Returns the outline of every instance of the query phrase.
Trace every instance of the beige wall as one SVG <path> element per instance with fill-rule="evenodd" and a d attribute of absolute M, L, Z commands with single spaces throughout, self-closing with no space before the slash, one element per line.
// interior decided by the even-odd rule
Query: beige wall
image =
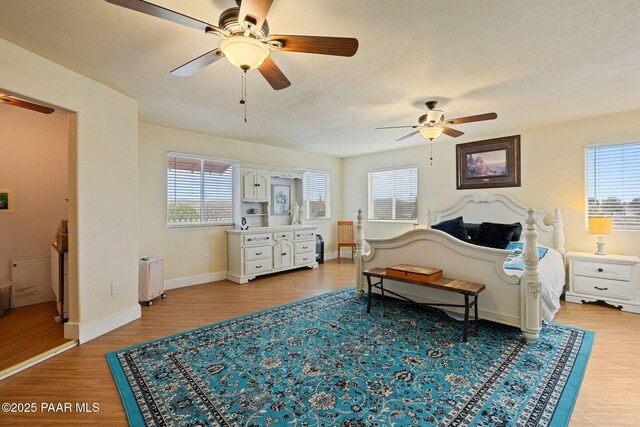
<path fill-rule="evenodd" d="M 138 221 L 137 210 L 137 101 L 6 41 L 0 38 L 0 70 L 2 90 L 38 100 L 78 113 L 70 117 L 69 198 L 71 284 L 70 329 L 75 326 L 80 335 L 88 339 L 130 320 L 140 313 L 137 297 Z M 113 281 L 121 281 L 121 293 L 111 297 L 109 284 Z"/>
<path fill-rule="evenodd" d="M 245 163 L 275 167 L 294 167 L 327 170 L 331 172 L 331 221 L 308 222 L 317 226 L 325 241 L 325 252 L 335 251 L 335 222 L 340 219 L 342 194 L 342 160 L 333 157 L 296 151 L 159 126 L 141 123 L 139 129 L 139 172 L 140 254 L 164 257 L 164 271 L 166 280 L 184 279 L 227 271 L 226 236 L 225 230 L 230 227 L 199 227 L 184 229 L 168 229 L 166 222 L 166 155 L 169 150 L 235 159 Z M 206 253 L 210 254 L 210 262 L 205 262 Z"/>
<path fill-rule="evenodd" d="M 525 205 L 544 212 L 559 206 L 564 217 L 567 250 L 591 252 L 595 250 L 595 237 L 588 234 L 585 227 L 585 187 L 584 146 L 591 143 L 626 141 L 640 141 L 640 112 L 628 113 L 527 130 L 513 131 L 508 130 L 495 137 L 521 134 L 522 168 L 522 186 L 503 189 L 490 189 L 486 191 L 506 193 Z M 344 159 L 343 167 L 344 197 L 343 204 L 345 217 L 354 215 L 358 208 L 362 206 L 366 219 L 367 201 L 367 169 L 408 164 L 419 164 L 419 218 L 421 225 L 426 222 L 427 209 L 447 207 L 464 194 L 468 194 L 472 190 L 456 190 L 456 144 L 482 139 L 466 135 L 456 140 L 443 136 L 434 142 L 434 165 L 429 167 L 427 143 L 412 148 Z M 640 255 L 640 236 L 638 232 L 626 231 L 616 231 L 606 238 L 608 253 Z M 372 237 L 383 237 L 397 234 L 413 227 L 406 224 L 366 223 L 365 234 Z M 468 133 L 472 134 L 472 125 L 468 125 Z"/>
<path fill-rule="evenodd" d="M 0 215 L 0 283 L 10 278 L 10 259 L 15 257 L 34 256 L 49 256 L 49 248 L 61 219 L 67 219 L 68 177 L 68 149 L 67 114 L 58 112 L 48 115 L 0 103 L 0 123 L 4 124 L 0 133 L 0 188 L 14 190 L 14 213 Z"/>

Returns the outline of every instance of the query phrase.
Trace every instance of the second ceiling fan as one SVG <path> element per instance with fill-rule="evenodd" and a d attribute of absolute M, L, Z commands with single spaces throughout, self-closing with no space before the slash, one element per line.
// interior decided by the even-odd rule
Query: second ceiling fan
<path fill-rule="evenodd" d="M 375 129 L 379 129 L 412 128 L 416 130 L 396 140 L 399 141 L 409 138 L 419 133 L 427 139 L 432 140 L 438 137 L 443 133 L 454 138 L 462 135 L 465 133 L 450 127 L 450 125 L 454 125 L 473 122 L 492 120 L 497 118 L 497 114 L 494 112 L 451 119 L 445 119 L 444 115 L 444 111 L 435 109 L 438 101 L 427 101 L 426 105 L 429 111 L 418 118 L 418 125 L 381 127 Z"/>
<path fill-rule="evenodd" d="M 196 29 L 221 38 L 220 46 L 194 59 L 171 71 L 171 75 L 188 76 L 225 57 L 235 66 L 245 71 L 257 68 L 274 90 L 280 90 L 290 86 L 290 82 L 268 54 L 272 51 L 299 52 L 350 57 L 354 55 L 358 48 L 358 39 L 352 38 L 294 35 L 270 35 L 266 16 L 274 0 L 235 0 L 239 7 L 230 8 L 222 12 L 216 25 L 200 20 L 143 0 L 105 0 L 110 3 Z"/>

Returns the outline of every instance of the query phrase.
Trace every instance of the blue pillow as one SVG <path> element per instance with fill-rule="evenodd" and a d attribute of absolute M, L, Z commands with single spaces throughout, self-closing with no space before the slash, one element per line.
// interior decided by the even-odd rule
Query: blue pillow
<path fill-rule="evenodd" d="M 461 216 L 456 218 L 440 222 L 440 223 L 432 225 L 431 228 L 439 230 L 451 235 L 456 238 L 467 242 L 469 241 L 468 234 L 463 221 L 463 217 Z"/>
<path fill-rule="evenodd" d="M 476 245 L 501 249 L 505 249 L 511 241 L 514 233 L 515 226 L 512 224 L 503 224 L 484 222 L 482 222 L 476 231 L 471 243 Z"/>
<path fill-rule="evenodd" d="M 516 242 L 520 240 L 522 229 L 522 224 L 518 222 L 511 224 L 503 224 L 508 225 L 513 227 L 514 232 L 511 241 Z M 480 224 L 474 223 L 463 223 L 466 229 L 470 240 L 472 240 Z"/>

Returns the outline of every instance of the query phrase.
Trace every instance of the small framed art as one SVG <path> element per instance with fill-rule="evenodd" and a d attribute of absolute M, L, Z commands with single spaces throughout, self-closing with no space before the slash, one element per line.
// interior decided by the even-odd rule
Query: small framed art
<path fill-rule="evenodd" d="M 511 136 L 456 145 L 457 175 L 457 189 L 474 189 L 481 188 L 514 187 L 521 186 L 520 169 L 520 135 Z"/>

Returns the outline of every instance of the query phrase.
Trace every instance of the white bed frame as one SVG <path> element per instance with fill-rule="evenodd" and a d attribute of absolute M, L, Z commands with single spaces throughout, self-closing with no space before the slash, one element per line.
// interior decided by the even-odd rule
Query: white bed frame
<path fill-rule="evenodd" d="M 446 277 L 486 284 L 486 288 L 479 296 L 479 318 L 519 327 L 528 343 L 535 342 L 542 327 L 537 243 L 554 248 L 564 255 L 564 238 L 562 217 L 559 208 L 547 213 L 539 213 L 527 208 L 505 194 L 491 194 L 482 192 L 464 196 L 448 208 L 429 212 L 427 228 L 418 228 L 390 238 L 365 238 L 362 211 L 358 210 L 356 233 L 356 273 L 355 281 L 358 293 L 362 294 L 367 287 L 362 271 L 376 267 L 385 267 L 401 263 L 441 268 Z M 523 230 L 521 239 L 524 243 L 522 258 L 525 266 L 521 277 L 505 273 L 503 265 L 510 251 L 476 246 L 457 239 L 444 232 L 430 228 L 431 222 L 435 223 L 463 215 L 465 223 L 479 223 L 483 221 L 503 223 L 522 222 Z M 389 281 L 384 287 L 424 302 L 460 303 L 458 294 L 408 284 Z"/>

